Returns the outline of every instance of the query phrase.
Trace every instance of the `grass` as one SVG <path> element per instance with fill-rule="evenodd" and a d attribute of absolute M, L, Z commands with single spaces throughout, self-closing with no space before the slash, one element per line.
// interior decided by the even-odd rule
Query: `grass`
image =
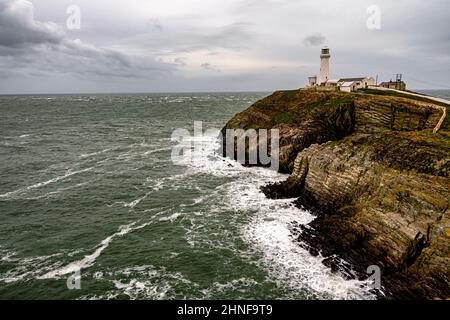
<path fill-rule="evenodd" d="M 292 100 L 296 99 L 297 95 L 299 92 L 299 90 L 295 89 L 297 90 L 287 90 L 281 91 L 286 97 L 288 100 Z"/>
<path fill-rule="evenodd" d="M 332 128 L 339 129 L 338 131 L 341 131 L 341 127 L 350 126 L 351 128 L 351 116 L 346 110 L 342 110 L 342 107 L 346 108 L 353 105 L 353 102 L 355 97 L 353 94 L 341 93 L 334 93 L 323 96 L 318 100 L 308 102 L 304 101 L 298 105 L 293 105 L 289 106 L 289 102 L 298 99 L 298 90 L 289 90 L 280 92 L 287 103 L 280 109 L 275 112 L 272 119 L 272 123 L 275 125 L 283 123 L 286 124 L 300 124 L 308 119 L 313 119 L 319 121 L 323 121 Z"/>
<path fill-rule="evenodd" d="M 434 133 L 430 130 L 404 132 L 396 133 L 413 141 L 418 142 L 422 144 L 441 148 L 450 149 L 450 130 L 442 129 L 438 133 Z"/>
<path fill-rule="evenodd" d="M 334 107 L 350 104 L 354 101 L 354 99 L 353 95 L 349 96 L 347 95 L 344 96 L 328 100 L 327 103 L 328 104 Z"/>
<path fill-rule="evenodd" d="M 273 123 L 276 124 L 282 124 L 280 123 L 290 124 L 295 123 L 297 119 L 297 115 L 291 112 L 285 112 L 276 114 L 273 119 Z"/>

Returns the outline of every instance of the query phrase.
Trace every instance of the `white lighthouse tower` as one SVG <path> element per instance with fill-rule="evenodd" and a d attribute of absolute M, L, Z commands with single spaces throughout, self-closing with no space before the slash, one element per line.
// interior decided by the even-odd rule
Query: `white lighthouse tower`
<path fill-rule="evenodd" d="M 330 55 L 328 46 L 322 49 L 320 59 L 321 57 L 320 72 L 319 85 L 324 83 L 326 82 L 330 79 L 329 66 Z"/>

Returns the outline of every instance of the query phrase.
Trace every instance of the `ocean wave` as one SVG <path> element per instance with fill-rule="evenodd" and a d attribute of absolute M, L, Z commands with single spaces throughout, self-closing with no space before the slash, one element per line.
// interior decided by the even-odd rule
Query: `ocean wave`
<path fill-rule="evenodd" d="M 308 212 L 298 209 L 287 201 L 280 201 L 276 203 L 266 203 L 268 210 L 261 210 L 243 230 L 243 238 L 257 250 L 262 253 L 261 264 L 268 272 L 270 276 L 282 285 L 295 290 L 304 289 L 317 293 L 319 298 L 344 299 L 357 299 L 372 298 L 368 291 L 363 289 L 367 284 L 362 281 L 344 279 L 340 274 L 334 273 L 322 263 L 323 257 L 314 257 L 306 250 L 300 247 L 293 237 L 289 228 L 290 224 L 294 221 L 304 225 L 314 219 Z"/>
<path fill-rule="evenodd" d="M 66 191 L 78 188 L 89 184 L 99 179 L 93 179 L 85 182 L 79 183 L 68 187 L 60 188 L 54 191 L 49 192 L 39 196 L 34 197 L 24 198 L 22 199 L 31 200 L 35 200 L 49 198 L 56 195 L 60 194 Z"/>
<path fill-rule="evenodd" d="M 100 273 L 96 273 L 96 278 L 105 281 L 109 281 L 114 285 L 115 289 L 107 292 L 101 295 L 87 295 L 79 298 L 82 299 L 89 299 L 93 300 L 102 299 L 113 299 L 121 295 L 125 294 L 131 299 L 144 299 L 159 300 L 180 298 L 179 293 L 175 288 L 181 286 L 186 289 L 191 289 L 196 288 L 200 285 L 186 278 L 179 272 L 170 272 L 164 267 L 156 267 L 152 265 L 141 265 L 139 266 L 134 266 L 119 270 L 107 271 Z"/>
<path fill-rule="evenodd" d="M 13 268 L 8 270 L 4 273 L 0 275 L 0 282 L 10 283 L 32 279 L 34 279 L 44 272 L 47 272 L 61 265 L 59 261 L 54 262 L 54 258 L 63 256 L 63 252 L 60 252 L 49 255 L 23 258 L 20 258 L 16 252 L 13 254 L 9 255 L 4 261 L 2 258 L 2 262 L 13 263 L 16 265 Z"/>
<path fill-rule="evenodd" d="M 172 149 L 168 147 L 165 148 L 162 148 L 154 149 L 147 151 L 142 154 L 145 156 L 150 155 L 156 153 L 167 151 L 169 151 Z"/>
<path fill-rule="evenodd" d="M 184 154 L 176 160 L 179 164 L 196 171 L 194 172 L 208 174 L 218 177 L 239 177 L 244 174 L 248 174 L 252 175 L 256 174 L 262 176 L 275 178 L 286 175 L 282 175 L 275 171 L 266 168 L 256 167 L 246 167 L 237 162 L 232 159 L 224 157 L 217 151 L 220 149 L 220 141 L 217 135 L 205 135 L 197 137 L 188 137 L 185 141 L 188 143 L 193 143 L 194 148 L 185 150 Z"/>
<path fill-rule="evenodd" d="M 197 172 L 210 174 L 215 176 L 238 177 L 235 181 L 225 184 L 217 190 L 212 192 L 208 197 L 212 197 L 213 206 L 222 211 L 226 208 L 235 212 L 253 212 L 250 222 L 241 227 L 241 237 L 254 251 L 259 253 L 258 263 L 279 286 L 288 288 L 294 292 L 304 289 L 305 292 L 312 292 L 315 297 L 326 299 L 370 299 L 374 298 L 369 292 L 366 282 L 346 279 L 338 273 L 334 273 L 322 263 L 323 257 L 315 257 L 298 245 L 290 230 L 291 223 L 307 224 L 316 218 L 308 212 L 300 209 L 293 205 L 293 199 L 273 200 L 269 199 L 260 191 L 260 187 L 270 182 L 285 180 L 287 176 L 264 168 L 251 168 L 245 167 L 230 159 L 224 159 L 216 154 L 215 150 L 219 147 L 217 137 L 203 137 L 200 151 L 194 149 L 191 154 L 186 153 L 185 163 L 187 167 Z M 201 224 L 193 222 L 186 235 L 188 242 L 192 245 L 197 245 L 192 235 L 198 228 L 202 228 Z M 205 196 L 198 199 L 205 202 Z M 213 209 L 210 204 L 209 212 Z"/>
<path fill-rule="evenodd" d="M 146 199 L 152 192 L 148 192 L 143 196 L 132 201 L 128 203 L 124 202 L 123 204 L 125 208 L 126 207 L 133 209 L 142 201 Z"/>
<path fill-rule="evenodd" d="M 13 257 L 17 255 L 17 252 L 12 250 L 9 250 L 0 245 L 0 257 L 1 255 L 0 261 L 3 262 L 12 262 L 16 260 Z"/>
<path fill-rule="evenodd" d="M 86 154 L 82 154 L 78 157 L 83 159 L 85 158 L 88 158 L 94 156 L 105 153 L 112 150 L 112 148 L 109 148 L 96 152 Z"/>
<path fill-rule="evenodd" d="M 173 213 L 172 215 L 159 218 L 159 221 L 170 221 L 172 223 L 179 218 L 179 217 L 184 215 L 183 213 L 175 212 L 177 213 Z"/>
<path fill-rule="evenodd" d="M 74 175 L 90 171 L 94 168 L 92 167 L 90 168 L 74 171 L 69 170 L 66 174 L 51 179 L 46 181 L 41 182 L 25 187 L 9 192 L 2 194 L 0 194 L 0 198 L 9 198 L 18 194 L 22 194 L 41 187 L 54 183 L 58 182 Z"/>
<path fill-rule="evenodd" d="M 259 285 L 257 281 L 251 278 L 242 277 L 237 279 L 233 279 L 227 282 L 214 282 L 209 288 L 200 290 L 203 296 L 202 299 L 213 299 L 219 295 L 228 292 L 241 292 L 243 293 L 250 290 L 248 289 Z M 237 300 L 244 299 L 244 297 L 238 297 Z"/>
<path fill-rule="evenodd" d="M 61 276 L 75 272 L 91 266 L 95 263 L 96 260 L 101 254 L 110 244 L 115 238 L 123 236 L 131 232 L 144 228 L 150 224 L 151 222 L 144 223 L 140 225 L 136 226 L 136 222 L 126 225 L 120 226 L 117 232 L 109 236 L 103 240 L 101 242 L 96 248 L 94 252 L 90 255 L 86 255 L 83 259 L 70 263 L 67 265 L 57 269 L 51 271 L 37 278 L 40 279 L 44 279 L 57 278 Z"/>

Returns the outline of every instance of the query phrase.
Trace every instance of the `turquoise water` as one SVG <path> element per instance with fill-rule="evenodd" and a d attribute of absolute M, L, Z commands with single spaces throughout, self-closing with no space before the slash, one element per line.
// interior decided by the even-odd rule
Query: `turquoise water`
<path fill-rule="evenodd" d="M 268 182 L 285 179 L 285 175 L 261 168 L 245 168 L 230 160 L 221 158 L 215 151 L 218 146 L 215 135 L 207 135 L 195 141 L 197 148 L 185 154 L 177 165 L 171 161 L 172 147 L 178 143 L 171 140 L 172 131 L 183 127 L 192 133 L 194 121 L 203 121 L 203 129 L 222 128 L 226 121 L 266 94 L 262 93 L 223 93 L 215 94 L 94 95 L 90 96 L 0 96 L 0 298 L 27 299 L 262 299 L 338 299 L 371 298 L 362 282 L 346 280 L 322 265 L 320 257 L 313 257 L 294 242 L 289 229 L 291 222 L 308 223 L 315 217 L 294 207 L 291 200 L 267 200 L 258 188 Z M 80 290 L 68 290 L 67 280 L 78 269 L 81 276 Z"/>

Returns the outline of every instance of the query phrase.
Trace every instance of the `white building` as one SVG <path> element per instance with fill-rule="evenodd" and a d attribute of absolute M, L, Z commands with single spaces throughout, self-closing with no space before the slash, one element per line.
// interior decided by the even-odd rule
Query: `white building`
<path fill-rule="evenodd" d="M 354 83 L 354 82 L 349 81 L 351 82 L 344 82 L 339 86 L 339 90 L 345 92 L 351 92 L 356 91 L 356 87 Z"/>
<path fill-rule="evenodd" d="M 324 84 L 329 80 L 330 76 L 329 65 L 330 55 L 329 48 L 326 47 L 322 49 L 322 50 L 320 58 L 321 58 L 320 71 L 319 83 L 320 85 Z"/>
<path fill-rule="evenodd" d="M 313 87 L 317 85 L 317 76 L 315 75 L 313 76 L 308 77 L 308 83 L 310 87 Z"/>
<path fill-rule="evenodd" d="M 340 79 L 337 83 L 337 85 L 341 91 L 347 92 L 351 92 L 355 91 L 359 89 L 367 88 L 375 84 L 375 81 L 373 77 L 361 77 L 357 78 L 344 78 Z"/>

